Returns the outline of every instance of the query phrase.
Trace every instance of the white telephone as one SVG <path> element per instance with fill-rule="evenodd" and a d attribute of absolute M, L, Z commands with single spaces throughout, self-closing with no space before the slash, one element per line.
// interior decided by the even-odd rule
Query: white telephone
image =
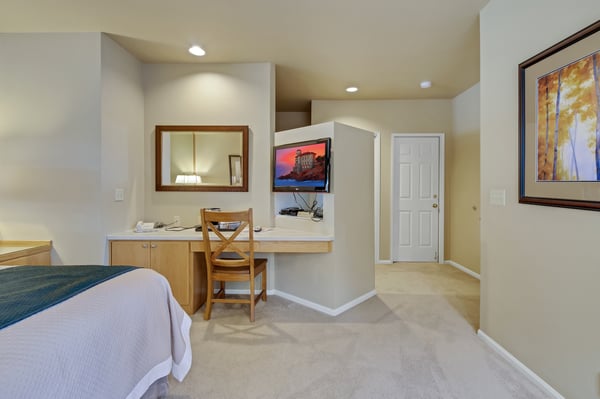
<path fill-rule="evenodd" d="M 138 221 L 135 227 L 134 231 L 138 233 L 149 232 L 155 231 L 153 222 L 148 222 Z"/>

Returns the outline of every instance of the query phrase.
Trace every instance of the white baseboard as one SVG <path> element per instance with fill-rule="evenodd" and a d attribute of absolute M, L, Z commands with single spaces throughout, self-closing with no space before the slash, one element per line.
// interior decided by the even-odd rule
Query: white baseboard
<path fill-rule="evenodd" d="M 336 316 L 346 311 L 359 304 L 376 295 L 376 291 L 373 290 L 335 309 L 324 306 L 304 299 L 278 290 L 273 290 L 273 294 L 279 296 L 288 300 L 299 304 L 306 307 L 320 312 L 332 316 Z"/>
<path fill-rule="evenodd" d="M 226 292 L 227 294 L 244 295 L 249 295 L 250 290 L 248 289 L 228 289 L 227 287 Z M 267 295 L 271 295 L 275 294 L 275 290 L 271 290 L 267 289 Z M 259 289 L 255 289 L 255 295 L 256 295 L 260 294 L 261 290 Z M 215 287 L 216 291 L 217 287 Z"/>
<path fill-rule="evenodd" d="M 359 304 L 376 295 L 376 291 L 373 290 L 335 309 L 327 307 L 321 305 L 304 299 L 284 292 L 274 289 L 272 290 L 267 290 L 267 295 L 276 295 L 301 305 L 331 316 L 336 316 L 346 311 Z M 227 289 L 227 294 L 232 294 L 249 295 L 249 289 Z M 260 290 L 255 290 L 256 295 L 260 294 Z"/>
<path fill-rule="evenodd" d="M 491 338 L 480 329 L 479 329 L 477 333 L 481 340 L 489 346 L 500 355 L 530 379 L 534 383 L 554 398 L 557 399 L 565 399 L 562 395 L 535 373 L 516 358 L 509 352 L 494 340 Z"/>
<path fill-rule="evenodd" d="M 384 259 L 380 259 L 375 262 L 378 264 L 393 264 L 392 260 L 387 259 L 383 260 Z"/>
<path fill-rule="evenodd" d="M 479 274 L 455 262 L 450 260 L 446 260 L 445 263 L 450 265 L 479 280 L 481 279 Z"/>

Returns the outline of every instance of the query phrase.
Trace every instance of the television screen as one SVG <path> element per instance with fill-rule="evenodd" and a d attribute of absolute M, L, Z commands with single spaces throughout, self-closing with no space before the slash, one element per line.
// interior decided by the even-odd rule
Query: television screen
<path fill-rule="evenodd" d="M 330 149 L 330 138 L 321 139 L 275 146 L 273 158 L 274 165 L 273 172 L 273 191 L 285 191 L 308 192 L 316 191 L 325 192 L 329 192 L 329 171 Z"/>

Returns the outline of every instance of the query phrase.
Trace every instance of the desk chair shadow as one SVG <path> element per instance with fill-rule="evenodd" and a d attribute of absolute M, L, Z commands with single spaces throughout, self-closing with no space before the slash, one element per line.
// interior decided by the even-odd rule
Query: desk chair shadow
<path fill-rule="evenodd" d="M 267 301 L 267 273 L 266 269 L 267 259 L 254 257 L 254 236 L 252 216 L 252 208 L 245 211 L 227 212 L 213 211 L 203 208 L 201 214 L 203 233 L 203 240 L 207 271 L 207 295 L 204 319 L 209 321 L 213 303 L 241 303 L 250 305 L 250 321 L 255 322 L 255 305 L 260 299 Z M 225 283 L 229 281 L 249 281 L 250 291 L 249 296 L 239 297 L 227 297 L 225 291 Z M 236 222 L 240 223 L 231 234 L 222 232 L 218 227 L 220 222 L 222 225 L 235 226 Z M 255 277 L 261 274 L 261 291 L 257 296 L 255 292 Z M 244 238 L 242 243 L 238 236 L 247 227 L 248 239 Z M 210 232 L 212 232 L 217 236 L 218 240 L 211 243 Z M 215 282 L 219 282 L 219 290 L 215 293 Z"/>

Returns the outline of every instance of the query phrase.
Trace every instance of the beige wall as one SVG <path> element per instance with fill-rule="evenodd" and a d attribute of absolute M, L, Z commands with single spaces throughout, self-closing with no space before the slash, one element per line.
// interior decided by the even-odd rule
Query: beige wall
<path fill-rule="evenodd" d="M 518 204 L 518 105 L 517 65 L 600 18 L 600 7 L 597 0 L 573 0 L 568 2 L 557 0 L 492 0 L 481 13 L 481 249 L 481 329 L 568 399 L 600 398 L 600 320 L 598 308 L 600 301 L 600 258 L 598 254 L 598 227 L 600 223 L 600 213 L 588 211 Z M 493 206 L 489 204 L 490 189 L 506 190 L 506 206 Z"/>
<path fill-rule="evenodd" d="M 131 228 L 143 216 L 143 182 L 145 166 L 144 154 L 140 149 L 144 146 L 143 123 L 143 99 L 141 63 L 110 38 L 103 34 L 101 40 L 102 103 L 101 107 L 102 123 L 101 157 L 102 171 L 102 200 L 103 208 L 102 215 L 103 231 L 108 233 Z M 124 189 L 124 201 L 114 201 L 115 189 Z M 105 251 L 105 262 L 108 255 Z"/>
<path fill-rule="evenodd" d="M 128 212 L 115 209 L 112 203 L 112 187 L 116 185 L 126 188 L 135 181 L 135 176 L 106 165 L 104 155 L 108 152 L 118 165 L 129 162 L 129 155 L 120 146 L 130 133 L 129 127 L 135 125 L 136 114 L 126 114 L 142 102 L 125 106 L 119 113 L 116 106 L 102 110 L 102 106 L 115 102 L 122 105 L 125 99 L 136 102 L 142 87 L 136 87 L 136 63 L 128 55 L 105 43 L 100 33 L 0 34 L 0 46 L 4 62 L 0 62 L 0 101 L 3 105 L 0 118 L 0 239 L 52 239 L 54 248 L 52 259 L 55 264 L 70 263 L 103 263 L 106 228 L 121 226 Z M 103 53 L 111 59 L 105 64 L 100 64 Z M 107 73 L 101 69 L 105 66 L 112 70 Z M 128 204 L 120 203 L 122 210 Z"/>
<path fill-rule="evenodd" d="M 268 225 L 272 224 L 270 182 L 270 166 L 272 134 L 275 121 L 274 102 L 274 69 L 272 64 L 198 65 L 143 65 L 109 38 L 99 33 L 69 33 L 65 34 L 0 34 L 2 57 L 12 61 L 0 63 L 0 102 L 7 104 L 0 119 L 0 215 L 0 239 L 52 239 L 54 244 L 53 263 L 103 263 L 106 259 L 106 233 L 130 229 L 138 219 L 170 221 L 174 215 L 181 216 L 183 224 L 197 224 L 200 206 L 254 207 L 256 224 Z M 246 193 L 155 193 L 154 188 L 154 128 L 155 124 L 179 124 L 250 125 L 250 191 Z M 116 188 L 124 189 L 125 200 L 116 202 L 114 197 Z"/>
<path fill-rule="evenodd" d="M 453 132 L 450 159 L 446 172 L 452 184 L 447 187 L 451 206 L 447 208 L 448 213 L 447 218 L 449 225 L 447 229 L 448 235 L 446 245 L 448 249 L 448 259 L 471 270 L 476 273 L 480 272 L 480 148 L 480 122 L 479 118 L 480 110 L 480 85 L 478 84 L 459 95 L 452 100 L 453 119 Z"/>
<path fill-rule="evenodd" d="M 187 226 L 199 224 L 199 211 L 201 207 L 221 207 L 225 209 L 253 207 L 255 224 L 269 226 L 272 222 L 272 206 L 270 166 L 272 141 L 274 128 L 274 66 L 268 63 L 248 64 L 143 64 L 143 76 L 145 95 L 145 145 L 144 152 L 146 161 L 144 218 L 148 220 L 170 222 L 174 216 L 180 216 L 182 224 Z M 154 181 L 154 142 L 156 125 L 248 125 L 250 130 L 249 151 L 249 192 L 212 193 L 208 192 L 156 192 Z"/>
<path fill-rule="evenodd" d="M 276 132 L 307 126 L 311 124 L 311 116 L 310 112 L 276 112 Z"/>
<path fill-rule="evenodd" d="M 391 157 L 391 133 L 445 133 L 446 139 L 446 170 L 451 163 L 450 155 L 453 147 L 452 138 L 452 100 L 382 100 L 360 101 L 312 101 L 312 124 L 330 121 L 336 121 L 381 134 L 381 169 L 380 240 L 379 257 L 383 260 L 390 259 L 390 245 L 391 227 L 390 223 Z M 447 174 L 446 179 L 446 225 L 445 240 L 448 240 L 448 210 L 451 206 L 448 189 L 452 184 Z M 450 259 L 452 255 L 447 245 L 446 252 L 446 259 Z"/>

